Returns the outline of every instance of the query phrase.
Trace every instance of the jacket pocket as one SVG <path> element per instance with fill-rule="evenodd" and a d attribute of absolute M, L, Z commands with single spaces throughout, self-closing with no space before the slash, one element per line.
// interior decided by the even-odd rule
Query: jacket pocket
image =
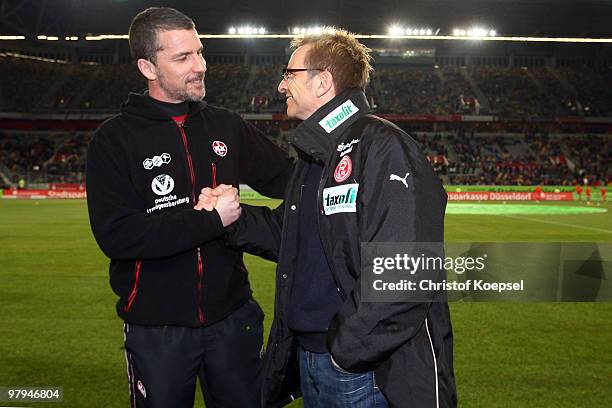
<path fill-rule="evenodd" d="M 360 375 L 363 373 L 352 373 L 348 371 L 347 371 L 338 365 L 331 354 L 331 352 L 329 355 L 330 363 L 333 369 L 338 372 L 345 375 Z"/>

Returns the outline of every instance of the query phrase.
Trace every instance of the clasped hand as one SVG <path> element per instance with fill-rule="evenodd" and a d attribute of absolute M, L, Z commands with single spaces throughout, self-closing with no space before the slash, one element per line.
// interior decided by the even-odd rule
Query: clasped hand
<path fill-rule="evenodd" d="M 200 210 L 212 211 L 213 209 L 217 211 L 224 227 L 228 226 L 237 220 L 241 214 L 240 199 L 237 188 L 230 185 L 221 184 L 214 188 L 206 187 L 202 189 L 199 195 L 197 203 L 193 209 Z"/>

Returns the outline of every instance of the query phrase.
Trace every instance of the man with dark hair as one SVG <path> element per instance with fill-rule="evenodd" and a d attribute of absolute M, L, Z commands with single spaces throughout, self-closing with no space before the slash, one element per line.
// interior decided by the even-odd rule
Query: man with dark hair
<path fill-rule="evenodd" d="M 151 7 L 138 14 L 133 21 L 130 27 L 128 35 L 131 54 L 135 62 L 141 59 L 148 60 L 152 62 L 156 62 L 156 54 L 160 49 L 160 44 L 157 35 L 160 31 L 181 30 L 191 30 L 195 29 L 195 24 L 191 18 L 172 8 L 158 7 Z"/>
<path fill-rule="evenodd" d="M 284 205 L 273 211 L 263 208 L 245 208 L 239 221 L 229 227 L 231 244 L 278 262 L 277 271 L 275 315 L 266 353 L 261 405 L 268 407 L 281 406 L 297 396 L 301 387 L 305 408 L 358 407 L 408 407 L 449 408 L 457 405 L 452 356 L 452 332 L 446 294 L 438 291 L 424 293 L 411 301 L 391 301 L 371 298 L 361 264 L 368 265 L 367 245 L 442 243 L 446 194 L 439 180 L 419 146 L 408 134 L 393 124 L 370 114 L 364 91 L 371 71 L 369 50 L 347 32 L 338 30 L 318 36 L 299 38 L 292 44 L 295 49 L 277 89 L 286 97 L 288 116 L 304 120 L 295 130 L 293 143 L 298 153 L 298 162 L 286 193 Z M 212 206 L 224 190 L 205 188 L 200 195 L 200 202 Z"/>
<path fill-rule="evenodd" d="M 193 407 L 196 380 L 199 376 L 205 403 L 210 407 L 255 407 L 259 405 L 261 364 L 263 341 L 263 313 L 253 297 L 241 252 L 227 247 L 223 240 L 224 227 L 234 222 L 241 214 L 236 187 L 243 181 L 264 195 L 281 198 L 293 166 L 286 155 L 253 126 L 230 111 L 208 105 L 204 102 L 206 64 L 202 54 L 202 46 L 192 20 L 175 10 L 167 8 L 149 8 L 135 17 L 130 28 L 130 46 L 140 72 L 148 82 L 148 93 L 130 94 L 120 113 L 103 123 L 96 132 L 89 148 L 87 167 L 88 206 L 92 230 L 100 247 L 110 259 L 110 284 L 118 297 L 117 312 L 124 321 L 125 346 L 131 405 L 141 407 Z M 197 193 L 202 187 L 222 185 L 225 191 L 214 206 L 194 208 Z"/>

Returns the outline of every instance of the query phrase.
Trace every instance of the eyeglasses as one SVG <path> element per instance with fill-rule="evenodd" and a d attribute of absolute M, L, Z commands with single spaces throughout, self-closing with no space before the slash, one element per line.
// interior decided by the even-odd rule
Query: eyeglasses
<path fill-rule="evenodd" d="M 316 68 L 313 69 L 309 68 L 292 68 L 284 67 L 282 73 L 282 79 L 286 81 L 288 81 L 294 74 L 298 72 L 313 71 L 324 71 L 324 69 L 320 69 Z"/>

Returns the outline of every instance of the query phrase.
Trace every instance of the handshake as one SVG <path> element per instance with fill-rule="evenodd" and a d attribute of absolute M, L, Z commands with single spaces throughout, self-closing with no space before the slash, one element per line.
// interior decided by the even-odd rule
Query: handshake
<path fill-rule="evenodd" d="M 223 226 L 226 227 L 236 221 L 241 216 L 240 198 L 238 194 L 238 190 L 231 185 L 221 184 L 214 188 L 206 187 L 201 190 L 201 191 L 194 209 L 199 211 L 204 210 L 209 211 L 216 210 L 220 216 Z"/>

